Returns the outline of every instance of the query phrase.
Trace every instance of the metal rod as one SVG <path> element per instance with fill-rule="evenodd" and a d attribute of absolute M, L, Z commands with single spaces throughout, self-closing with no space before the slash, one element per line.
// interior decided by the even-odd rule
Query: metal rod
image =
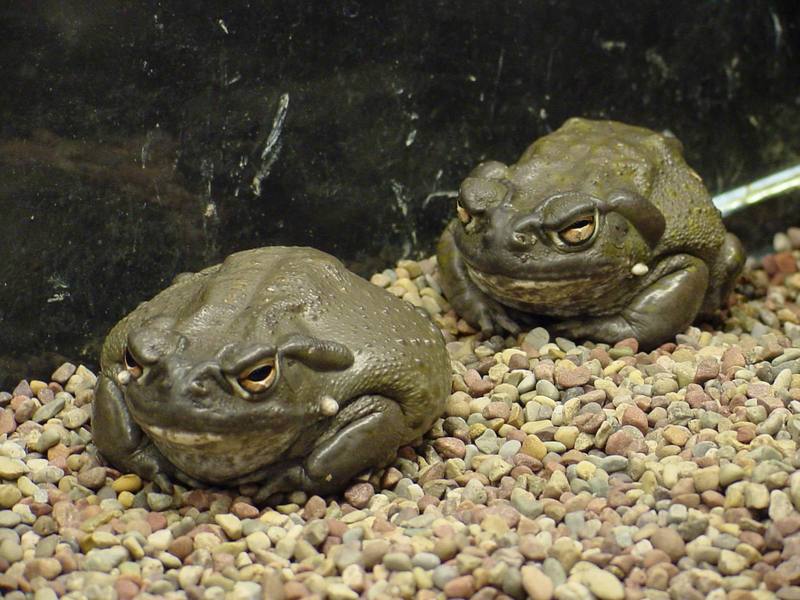
<path fill-rule="evenodd" d="M 798 164 L 745 185 L 725 192 L 714 197 L 713 202 L 721 212 L 724 218 L 746 207 L 757 203 L 765 199 L 800 187 L 800 164 Z"/>

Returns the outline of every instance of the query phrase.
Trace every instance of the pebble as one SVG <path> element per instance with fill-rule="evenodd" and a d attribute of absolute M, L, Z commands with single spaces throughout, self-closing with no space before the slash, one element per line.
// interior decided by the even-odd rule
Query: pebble
<path fill-rule="evenodd" d="M 26 465 L 21 460 L 14 458 L 10 458 L 6 456 L 0 456 L 0 478 L 8 480 L 15 480 L 27 472 Z"/>
<path fill-rule="evenodd" d="M 585 586 L 600 600 L 624 600 L 625 596 L 625 591 L 621 582 L 613 575 L 606 571 L 598 569 L 593 569 L 585 571 L 582 579 Z"/>
<path fill-rule="evenodd" d="M 679 533 L 673 528 L 662 527 L 658 529 L 650 536 L 650 540 L 654 548 L 661 550 L 669 557 L 672 562 L 676 562 L 685 555 L 685 544 L 683 539 Z"/>
<path fill-rule="evenodd" d="M 45 404 L 36 410 L 32 417 L 32 420 L 38 423 L 43 423 L 56 416 L 64 408 L 66 400 L 64 395 L 60 394 L 51 401 Z"/>
<path fill-rule="evenodd" d="M 537 567 L 533 565 L 526 565 L 521 568 L 522 585 L 530 600 L 552 600 L 554 592 L 554 585 L 550 578 Z"/>

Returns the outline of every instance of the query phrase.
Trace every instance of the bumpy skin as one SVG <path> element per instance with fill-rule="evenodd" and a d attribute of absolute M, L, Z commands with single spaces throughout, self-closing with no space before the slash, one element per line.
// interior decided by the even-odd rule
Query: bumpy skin
<path fill-rule="evenodd" d="M 393 459 L 399 446 L 421 436 L 441 413 L 450 387 L 449 361 L 441 333 L 417 309 L 346 270 L 336 258 L 310 248 L 269 247 L 232 254 L 222 263 L 195 274 L 181 275 L 172 286 L 138 307 L 111 330 L 103 348 L 92 423 L 95 442 L 101 454 L 122 471 L 135 472 L 169 490 L 171 478 L 197 486 L 203 482 L 230 485 L 253 482 L 261 485 L 256 501 L 262 503 L 279 493 L 301 490 L 326 494 L 342 488 L 353 476 L 370 467 L 385 465 Z M 266 391 L 250 395 L 236 379 L 249 368 L 273 357 L 278 375 Z M 131 372 L 131 359 L 142 370 Z"/>
<path fill-rule="evenodd" d="M 534 142 L 514 166 L 492 161 L 479 165 L 462 184 L 458 201 L 459 219 L 452 220 L 439 241 L 438 256 L 443 287 L 452 305 L 465 319 L 488 334 L 505 330 L 514 333 L 520 329 L 514 320 L 535 321 L 537 316 L 554 318 L 551 330 L 570 337 L 611 343 L 634 336 L 643 348 L 652 348 L 672 338 L 699 316 L 713 315 L 728 296 L 744 263 L 744 252 L 736 236 L 726 232 L 718 212 L 698 175 L 683 160 L 681 143 L 673 137 L 616 122 L 571 118 L 560 129 Z M 578 245 L 565 244 L 561 235 L 584 216 L 593 221 L 593 235 Z"/>

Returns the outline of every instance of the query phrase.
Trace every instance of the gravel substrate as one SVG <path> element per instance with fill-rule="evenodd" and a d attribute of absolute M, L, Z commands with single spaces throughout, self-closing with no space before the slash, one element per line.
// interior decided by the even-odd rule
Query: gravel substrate
<path fill-rule="evenodd" d="M 286 505 L 260 510 L 250 502 L 254 490 L 183 489 L 166 496 L 135 475 L 119 473 L 96 457 L 89 426 L 94 373 L 65 363 L 49 381 L 22 381 L 11 393 L 0 392 L 0 595 L 7 599 L 96 598 L 319 599 L 392 598 L 519 598 L 573 600 L 640 598 L 656 600 L 800 598 L 800 383 L 799 228 L 775 237 L 775 254 L 749 264 L 721 330 L 693 328 L 651 353 L 641 353 L 632 338 L 610 347 L 555 338 L 539 327 L 515 339 L 476 340 L 473 331 L 452 313 L 438 291 L 434 260 L 401 261 L 396 269 L 375 275 L 372 281 L 428 311 L 445 332 L 452 359 L 452 390 L 445 415 L 418 445 L 402 448 L 394 466 L 356 482 L 342 496 L 326 498 L 295 493 Z"/>

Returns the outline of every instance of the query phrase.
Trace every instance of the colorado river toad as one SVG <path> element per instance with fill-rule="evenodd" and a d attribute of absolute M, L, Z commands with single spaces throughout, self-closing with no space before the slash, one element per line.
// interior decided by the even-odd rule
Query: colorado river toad
<path fill-rule="evenodd" d="M 358 472 L 391 462 L 399 447 L 422 435 L 442 412 L 450 386 L 450 363 L 440 331 L 415 308 L 345 269 L 336 258 L 310 248 L 270 247 L 235 253 L 219 265 L 179 277 L 173 285 L 133 311 L 113 328 L 104 344 L 93 412 L 93 435 L 99 451 L 119 470 L 134 472 L 169 490 L 171 477 L 193 485 L 259 483 L 258 503 L 277 493 L 301 490 L 316 494 L 339 490 Z"/>
<path fill-rule="evenodd" d="M 699 176 L 683 160 L 681 143 L 671 136 L 616 122 L 571 118 L 558 130 L 534 142 L 512 167 L 493 160 L 477 166 L 461 185 L 457 208 L 458 217 L 449 224 L 439 241 L 438 256 L 443 287 L 451 304 L 468 321 L 487 333 L 519 330 L 511 316 L 535 315 L 555 318 L 550 330 L 570 337 L 612 343 L 635 336 L 644 348 L 652 348 L 678 334 L 698 316 L 712 315 L 727 298 L 743 265 L 744 253 L 737 237 L 727 232 Z"/>

